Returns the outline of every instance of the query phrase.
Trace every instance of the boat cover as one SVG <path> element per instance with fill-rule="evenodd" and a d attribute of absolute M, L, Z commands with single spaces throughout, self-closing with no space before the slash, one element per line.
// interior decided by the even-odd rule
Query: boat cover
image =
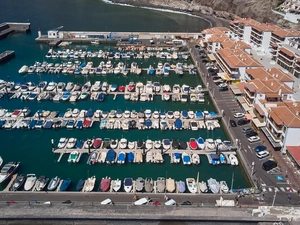
<path fill-rule="evenodd" d="M 149 119 L 148 118 L 145 122 L 145 126 L 147 127 L 151 127 L 152 125 L 152 121 Z"/>
<path fill-rule="evenodd" d="M 182 120 L 178 118 L 177 118 L 174 123 L 176 128 L 178 129 L 182 128 Z"/>
<path fill-rule="evenodd" d="M 130 178 L 126 178 L 124 182 L 124 185 L 127 186 L 131 186 L 132 184 L 132 179 Z"/>
<path fill-rule="evenodd" d="M 133 162 L 134 160 L 134 153 L 132 152 L 131 151 L 128 155 L 128 160 L 129 162 Z"/>
<path fill-rule="evenodd" d="M 178 184 L 178 191 L 181 193 L 185 192 L 186 186 L 185 187 L 185 182 L 181 181 L 179 181 Z"/>
<path fill-rule="evenodd" d="M 115 160 L 116 154 L 116 153 L 113 149 L 109 149 L 111 150 L 108 150 L 106 157 L 106 161 L 107 161 L 111 162 Z"/>

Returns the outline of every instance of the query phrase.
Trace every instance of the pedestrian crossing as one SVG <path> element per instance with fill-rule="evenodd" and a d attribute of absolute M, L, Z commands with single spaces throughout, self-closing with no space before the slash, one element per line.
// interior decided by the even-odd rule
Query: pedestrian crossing
<path fill-rule="evenodd" d="M 290 187 L 268 187 L 264 186 L 263 188 L 262 186 L 262 190 L 264 193 L 269 192 L 269 193 L 274 192 L 281 192 L 279 191 L 284 192 L 294 193 L 298 192 L 294 189 Z"/>

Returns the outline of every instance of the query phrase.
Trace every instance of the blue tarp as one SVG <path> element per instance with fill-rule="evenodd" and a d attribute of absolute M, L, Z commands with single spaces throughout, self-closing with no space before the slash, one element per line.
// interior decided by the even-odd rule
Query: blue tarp
<path fill-rule="evenodd" d="M 190 162 L 190 156 L 184 156 L 183 159 L 184 162 Z"/>
<path fill-rule="evenodd" d="M 152 121 L 149 119 L 148 118 L 145 122 L 145 126 L 150 127 L 152 126 Z"/>
<path fill-rule="evenodd" d="M 132 178 L 126 178 L 124 182 L 124 185 L 129 186 L 133 185 L 132 184 Z"/>
<path fill-rule="evenodd" d="M 106 161 L 113 162 L 115 160 L 116 156 L 116 152 L 112 149 L 111 149 L 107 152 Z"/>
<path fill-rule="evenodd" d="M 176 159 L 180 159 L 180 153 L 174 153 L 174 155 Z"/>
<path fill-rule="evenodd" d="M 177 118 L 174 123 L 176 128 L 178 129 L 182 128 L 182 120 L 178 118 Z"/>
<path fill-rule="evenodd" d="M 133 162 L 134 160 L 134 153 L 130 152 L 128 155 L 128 160 L 129 162 Z"/>

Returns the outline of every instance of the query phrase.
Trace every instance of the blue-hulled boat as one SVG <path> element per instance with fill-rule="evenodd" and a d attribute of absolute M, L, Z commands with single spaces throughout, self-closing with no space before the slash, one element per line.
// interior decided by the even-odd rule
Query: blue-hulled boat
<path fill-rule="evenodd" d="M 195 113 L 195 117 L 198 119 L 202 118 L 203 117 L 203 113 L 200 111 L 196 111 Z"/>
<path fill-rule="evenodd" d="M 7 120 L 0 120 L 0 128 L 2 128 L 6 121 Z"/>
<path fill-rule="evenodd" d="M 128 157 L 128 162 L 132 163 L 133 161 L 134 163 L 134 153 L 133 152 L 129 152 Z"/>
<path fill-rule="evenodd" d="M 176 152 L 174 154 L 173 162 L 175 163 L 179 163 L 180 161 L 181 156 L 180 153 Z"/>
<path fill-rule="evenodd" d="M 77 184 L 76 187 L 76 191 L 81 191 L 84 185 L 86 180 L 82 179 L 80 179 Z"/>
<path fill-rule="evenodd" d="M 75 125 L 76 128 L 78 129 L 82 129 L 83 125 L 83 120 L 78 120 Z"/>
<path fill-rule="evenodd" d="M 226 164 L 227 163 L 226 156 L 225 158 L 224 154 L 221 153 L 219 157 L 221 165 L 222 164 Z"/>
<path fill-rule="evenodd" d="M 191 160 L 190 155 L 186 154 L 188 153 L 183 152 L 182 155 L 182 160 L 184 165 L 190 165 L 191 164 Z"/>
<path fill-rule="evenodd" d="M 149 119 L 148 118 L 145 122 L 145 125 L 147 129 L 151 129 L 152 125 L 152 121 Z"/>
<path fill-rule="evenodd" d="M 188 117 L 188 111 L 186 110 L 182 110 L 181 113 L 181 115 L 183 119 L 187 119 Z"/>
<path fill-rule="evenodd" d="M 186 187 L 185 182 L 180 180 L 178 183 L 178 190 L 180 193 L 184 193 L 186 189 Z"/>
<path fill-rule="evenodd" d="M 219 155 L 211 153 L 210 152 L 209 156 L 211 160 L 213 165 L 217 165 L 220 164 Z"/>
<path fill-rule="evenodd" d="M 35 128 L 39 128 L 38 129 L 42 128 L 44 121 L 45 120 L 38 120 L 35 125 Z"/>
<path fill-rule="evenodd" d="M 108 150 L 106 157 L 106 163 L 109 164 L 114 164 L 115 162 L 116 157 L 116 153 L 113 149 L 109 149 L 111 150 Z"/>
<path fill-rule="evenodd" d="M 78 149 L 83 147 L 84 141 L 82 140 L 77 140 L 75 147 L 76 148 Z"/>
<path fill-rule="evenodd" d="M 111 84 L 110 92 L 111 91 L 113 92 L 117 90 L 117 85 L 115 84 Z"/>
<path fill-rule="evenodd" d="M 59 113 L 57 117 L 60 118 L 62 118 L 63 117 L 65 113 Z"/>
<path fill-rule="evenodd" d="M 75 124 L 75 120 L 69 120 L 67 123 L 66 127 L 69 129 L 73 129 Z"/>
<path fill-rule="evenodd" d="M 205 146 L 205 142 L 203 138 L 201 137 L 200 136 L 197 140 L 197 142 L 198 148 L 203 150 Z"/>
<path fill-rule="evenodd" d="M 119 152 L 117 159 L 117 163 L 120 164 L 124 164 L 125 162 L 126 155 L 125 152 L 121 151 L 122 152 Z"/>
<path fill-rule="evenodd" d="M 178 118 L 177 118 L 174 123 L 175 129 L 180 130 L 182 129 L 182 120 Z"/>
<path fill-rule="evenodd" d="M 91 109 L 89 109 L 86 114 L 86 116 L 90 118 L 94 115 L 94 111 Z"/>
<path fill-rule="evenodd" d="M 35 119 L 31 120 L 31 122 L 30 122 L 28 127 L 31 129 L 34 129 L 35 127 L 35 123 L 36 125 L 37 120 L 33 120 Z"/>
<path fill-rule="evenodd" d="M 216 113 L 212 111 L 210 112 L 209 113 L 211 117 L 215 117 L 216 115 Z"/>
<path fill-rule="evenodd" d="M 67 191 L 70 186 L 71 182 L 71 179 L 66 179 L 68 180 L 63 180 L 63 181 L 60 187 L 60 191 Z"/>
<path fill-rule="evenodd" d="M 44 123 L 43 128 L 48 129 L 52 128 L 53 121 L 51 120 L 47 120 L 45 124 Z"/>
<path fill-rule="evenodd" d="M 100 92 L 102 93 L 99 93 L 96 99 L 98 101 L 102 102 L 105 100 L 106 94 L 104 92 Z"/>

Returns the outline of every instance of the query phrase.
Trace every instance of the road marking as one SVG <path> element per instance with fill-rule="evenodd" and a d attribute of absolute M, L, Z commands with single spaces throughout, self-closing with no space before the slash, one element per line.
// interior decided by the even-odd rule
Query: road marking
<path fill-rule="evenodd" d="M 280 187 L 280 190 L 284 192 L 285 192 L 285 191 L 284 187 Z"/>

